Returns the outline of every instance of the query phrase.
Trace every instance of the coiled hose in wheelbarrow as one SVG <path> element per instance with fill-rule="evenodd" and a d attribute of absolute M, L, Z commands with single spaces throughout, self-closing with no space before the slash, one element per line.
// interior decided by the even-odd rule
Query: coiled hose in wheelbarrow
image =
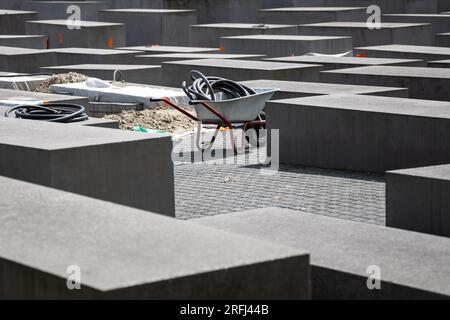
<path fill-rule="evenodd" d="M 37 120 L 62 123 L 70 123 L 88 120 L 88 116 L 85 112 L 85 108 L 81 105 L 73 104 L 54 103 L 52 104 L 38 104 L 40 105 L 25 104 L 9 108 L 5 113 L 5 117 L 15 117 L 20 119 Z"/>
<path fill-rule="evenodd" d="M 207 76 L 196 70 L 192 70 L 190 76 L 193 82 L 191 86 L 187 86 L 186 82 L 183 82 L 182 87 L 188 98 L 192 101 L 199 100 L 210 101 L 214 101 L 228 99 L 232 99 L 250 96 L 257 94 L 254 90 L 246 86 L 235 81 L 214 76 Z M 261 134 L 260 130 L 266 127 L 262 124 L 254 125 L 247 126 L 247 130 L 252 129 L 254 130 L 246 131 L 250 133 L 246 138 L 249 143 L 255 146 L 263 146 L 266 142 L 266 137 L 264 133 Z M 263 110 L 255 120 L 261 121 L 265 119 L 265 114 Z M 223 93 L 221 95 L 217 93 Z"/>
<path fill-rule="evenodd" d="M 190 76 L 193 82 L 191 86 L 187 86 L 186 82 L 183 82 L 182 87 L 187 96 L 192 100 L 199 100 L 216 101 L 218 98 L 216 94 L 220 92 L 225 94 L 228 99 L 230 99 L 248 96 L 256 94 L 255 90 L 231 80 L 213 76 L 207 76 L 196 70 L 192 70 Z"/>

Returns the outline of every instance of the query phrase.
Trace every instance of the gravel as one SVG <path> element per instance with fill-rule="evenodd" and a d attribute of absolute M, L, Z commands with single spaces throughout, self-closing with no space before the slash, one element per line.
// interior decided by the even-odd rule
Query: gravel
<path fill-rule="evenodd" d="M 172 110 L 162 107 L 158 107 L 154 109 L 146 109 L 142 111 L 123 111 L 119 114 L 105 116 L 104 118 L 119 121 L 120 129 L 133 130 L 134 127 L 142 127 L 146 129 L 159 130 L 171 133 L 175 133 L 183 131 L 193 130 L 195 128 L 196 122 L 190 119 L 176 110 Z"/>
<path fill-rule="evenodd" d="M 48 79 L 43 81 L 35 91 L 38 92 L 48 93 L 49 91 L 49 87 L 54 84 L 59 84 L 74 83 L 86 81 L 88 77 L 84 75 L 78 73 L 72 72 L 69 73 L 59 74 L 53 76 Z"/>

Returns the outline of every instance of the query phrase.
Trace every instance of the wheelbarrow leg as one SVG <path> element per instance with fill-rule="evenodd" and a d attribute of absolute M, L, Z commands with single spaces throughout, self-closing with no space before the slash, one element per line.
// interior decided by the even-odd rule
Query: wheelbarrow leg
<path fill-rule="evenodd" d="M 235 138 L 233 133 L 234 129 L 232 127 L 230 130 L 230 137 L 234 153 L 237 155 L 242 155 L 246 153 L 246 151 L 247 143 L 244 129 L 242 129 L 242 133 L 241 142 L 239 146 L 238 145 L 238 139 Z"/>
<path fill-rule="evenodd" d="M 251 137 L 249 135 L 249 141 L 247 141 L 247 133 L 249 129 L 250 126 L 255 125 L 261 125 L 265 126 L 265 121 L 256 120 L 256 121 L 245 122 L 242 128 L 242 132 L 241 143 L 239 147 L 237 145 L 237 139 L 235 139 L 232 130 L 230 131 L 231 141 L 232 139 L 233 148 L 236 154 L 244 154 L 246 151 L 247 147 L 251 145 L 250 141 Z M 259 141 L 255 144 L 259 147 Z M 256 140 L 257 138 L 257 132 L 256 134 Z"/>
<path fill-rule="evenodd" d="M 196 145 L 198 150 L 202 152 L 202 154 L 205 152 L 209 152 L 213 146 L 218 134 L 221 127 L 220 125 L 217 126 L 213 136 L 210 140 L 209 144 L 205 149 L 202 145 L 202 124 L 199 120 L 197 123 L 198 124 L 197 126 Z"/>

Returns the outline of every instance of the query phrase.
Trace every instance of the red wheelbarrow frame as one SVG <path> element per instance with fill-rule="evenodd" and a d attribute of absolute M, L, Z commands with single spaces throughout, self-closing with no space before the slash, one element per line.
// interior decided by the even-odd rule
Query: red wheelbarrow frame
<path fill-rule="evenodd" d="M 200 151 L 205 152 L 210 150 L 217 137 L 217 135 L 221 128 L 229 128 L 230 136 L 232 142 L 232 146 L 235 154 L 240 154 L 245 152 L 247 143 L 245 132 L 249 129 L 250 126 L 261 126 L 265 129 L 266 122 L 265 120 L 243 121 L 235 121 L 231 122 L 211 106 L 204 101 L 191 101 L 189 105 L 201 105 L 221 120 L 215 121 L 202 121 L 197 117 L 171 101 L 167 98 L 151 98 L 150 102 L 164 102 L 165 107 L 169 106 L 180 112 L 198 124 L 196 143 L 197 147 Z M 201 130 L 203 124 L 208 125 L 216 125 L 215 133 L 211 139 L 207 148 L 203 148 L 201 145 Z M 234 137 L 233 130 L 236 129 L 238 124 L 241 126 L 243 131 L 241 144 L 240 148 L 236 145 L 236 141 Z"/>

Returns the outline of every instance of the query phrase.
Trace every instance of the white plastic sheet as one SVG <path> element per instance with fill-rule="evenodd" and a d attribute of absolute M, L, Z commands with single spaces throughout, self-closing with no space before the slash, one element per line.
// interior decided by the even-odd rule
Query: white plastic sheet
<path fill-rule="evenodd" d="M 50 86 L 50 91 L 54 93 L 75 95 L 77 96 L 88 97 L 90 101 L 97 102 L 123 103 L 138 104 L 142 104 L 148 108 L 153 108 L 159 105 L 159 103 L 153 103 L 149 100 L 152 98 L 167 98 L 175 103 L 183 105 L 188 105 L 189 100 L 183 91 L 168 88 L 133 85 L 111 84 L 102 80 L 94 78 L 89 78 L 87 81 L 78 83 L 64 84 L 57 84 Z"/>
<path fill-rule="evenodd" d="M 0 76 L 0 88 L 5 89 L 10 89 L 28 91 L 33 91 L 43 82 L 41 81 L 47 80 L 50 76 L 45 75 L 27 76 Z"/>

